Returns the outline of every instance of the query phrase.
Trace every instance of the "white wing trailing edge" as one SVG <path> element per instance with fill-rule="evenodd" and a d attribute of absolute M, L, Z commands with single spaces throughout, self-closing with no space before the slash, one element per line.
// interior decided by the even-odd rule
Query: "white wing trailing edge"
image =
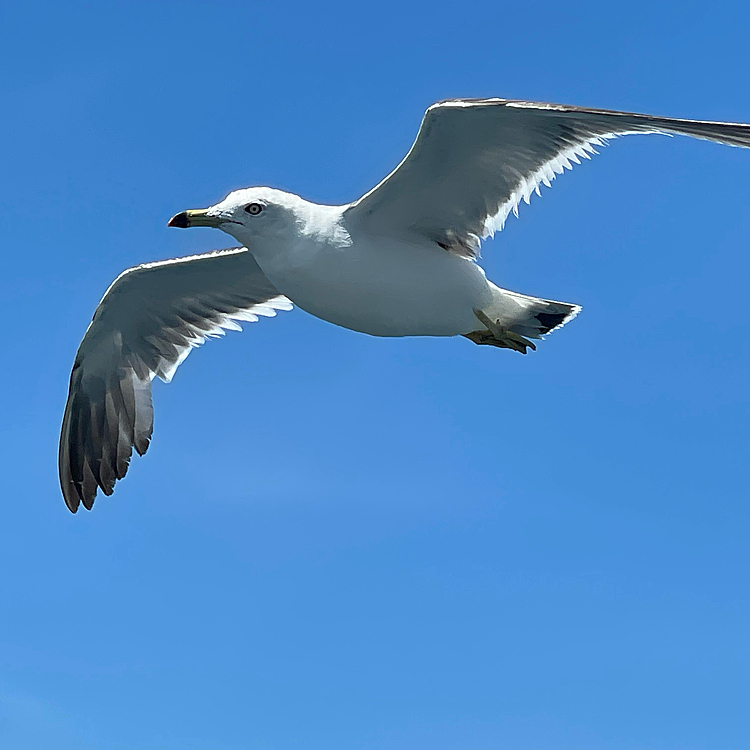
<path fill-rule="evenodd" d="M 750 147 L 750 125 L 665 118 L 642 114 L 532 102 L 498 99 L 440 101 L 427 109 L 415 142 L 405 158 L 390 175 L 348 209 L 347 216 L 373 235 L 402 236 L 419 233 L 447 250 L 472 259 L 478 257 L 481 240 L 501 229 L 510 212 L 517 213 L 521 199 L 528 203 L 531 195 L 574 164 L 596 153 L 596 147 L 617 136 L 640 133 L 680 134 L 740 147 Z"/>
<path fill-rule="evenodd" d="M 122 273 L 110 287 L 100 303 L 76 355 L 62 427 L 59 452 L 59 472 L 62 491 L 68 508 L 75 513 L 81 503 L 91 510 L 98 488 L 110 496 L 117 480 L 125 476 L 134 447 L 141 456 L 147 451 L 153 428 L 151 381 L 156 375 L 167 383 L 189 352 L 210 337 L 223 335 L 226 330 L 242 330 L 236 321 L 257 321 L 259 316 L 273 317 L 277 310 L 290 310 L 293 304 L 274 287 L 245 248 L 234 249 L 137 266 Z"/>

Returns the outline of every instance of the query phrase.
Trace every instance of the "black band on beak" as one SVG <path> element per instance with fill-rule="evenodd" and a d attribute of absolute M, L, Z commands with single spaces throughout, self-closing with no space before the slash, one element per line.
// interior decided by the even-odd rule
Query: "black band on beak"
<path fill-rule="evenodd" d="M 169 227 L 186 228 L 190 227 L 188 213 L 185 211 L 177 214 L 170 219 L 167 225 Z"/>

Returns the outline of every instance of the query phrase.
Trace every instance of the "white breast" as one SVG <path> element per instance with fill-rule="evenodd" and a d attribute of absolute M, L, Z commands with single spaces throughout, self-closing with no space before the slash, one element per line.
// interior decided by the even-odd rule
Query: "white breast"
<path fill-rule="evenodd" d="M 349 243 L 322 241 L 318 238 L 302 237 L 295 242 L 274 248 L 251 249 L 263 271 L 280 291 L 301 308 L 318 317 L 343 327 L 377 336 L 400 336 L 415 335 L 450 336 L 477 330 L 477 321 L 472 311 L 489 303 L 491 293 L 483 271 L 475 263 L 458 257 L 434 245 L 417 245 L 360 234 Z"/>

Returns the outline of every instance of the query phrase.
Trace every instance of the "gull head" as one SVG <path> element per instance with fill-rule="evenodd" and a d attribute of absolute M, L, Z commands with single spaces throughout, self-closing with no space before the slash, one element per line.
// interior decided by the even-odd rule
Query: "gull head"
<path fill-rule="evenodd" d="M 187 228 L 192 227 L 208 227 L 217 228 L 233 236 L 244 245 L 287 238 L 290 233 L 298 233 L 305 222 L 306 208 L 312 205 L 295 195 L 267 187 L 254 187 L 234 191 L 220 202 L 205 209 L 193 209 L 184 211 L 173 216 L 168 223 L 169 227 Z"/>

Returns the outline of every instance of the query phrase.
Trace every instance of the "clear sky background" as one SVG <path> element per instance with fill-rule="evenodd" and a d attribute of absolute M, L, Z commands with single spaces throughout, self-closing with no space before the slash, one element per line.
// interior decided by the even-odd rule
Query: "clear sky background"
<path fill-rule="evenodd" d="M 583 314 L 526 357 L 456 339 L 380 340 L 336 328 L 297 311 L 254 324 L 192 354 L 168 387 L 156 382 L 154 443 L 110 498 L 99 497 L 92 513 L 68 514 L 56 483 L 57 438 L 74 353 L 104 289 L 128 265 L 232 245 L 219 231 L 166 229 L 172 213 L 213 203 L 235 188 L 266 183 L 323 203 L 353 201 L 392 169 L 411 144 L 426 105 L 455 95 L 529 98 L 698 118 L 750 121 L 747 3 L 584 2 L 338 3 L 6 3 L 0 13 L 0 182 L 3 320 L 2 521 L 0 532 L 0 748 L 11 750 L 736 750 L 750 747 L 748 549 L 750 152 L 679 138 L 629 137 L 560 179 L 483 249 L 489 278 L 513 290 L 583 304 Z"/>

